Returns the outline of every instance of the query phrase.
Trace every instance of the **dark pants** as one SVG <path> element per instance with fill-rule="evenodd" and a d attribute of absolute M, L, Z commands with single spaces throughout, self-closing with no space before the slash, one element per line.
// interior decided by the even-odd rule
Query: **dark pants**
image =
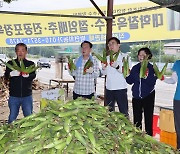
<path fill-rule="evenodd" d="M 78 98 L 79 97 L 87 98 L 88 99 L 92 99 L 92 98 L 94 95 L 94 93 L 93 93 L 89 95 L 82 95 L 76 94 L 73 90 L 73 98 L 74 100 Z"/>
<path fill-rule="evenodd" d="M 179 101 L 175 100 L 174 101 L 174 105 L 172 106 L 174 106 L 173 110 L 174 112 L 174 116 L 175 128 L 177 136 L 177 149 L 180 149 L 180 101 L 178 100 Z"/>
<path fill-rule="evenodd" d="M 128 104 L 127 93 L 127 89 L 115 90 L 107 90 L 106 88 L 106 103 L 108 107 L 109 105 L 109 111 L 115 111 L 115 103 L 117 100 L 118 107 L 120 112 L 124 114 L 124 115 L 128 117 Z"/>
<path fill-rule="evenodd" d="M 138 127 L 142 129 L 142 113 L 144 112 L 145 127 L 145 131 L 146 131 L 148 135 L 152 136 L 153 134 L 153 127 L 152 129 L 153 123 L 153 115 L 154 109 L 155 95 L 155 91 L 152 91 L 154 92 L 150 92 L 152 93 L 146 97 L 142 99 L 137 99 L 133 98 L 132 101 L 133 112 L 134 124 L 135 124 L 137 128 Z"/>

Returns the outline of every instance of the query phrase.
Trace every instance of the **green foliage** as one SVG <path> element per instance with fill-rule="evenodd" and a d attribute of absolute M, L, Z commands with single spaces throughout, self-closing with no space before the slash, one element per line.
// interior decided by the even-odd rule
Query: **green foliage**
<path fill-rule="evenodd" d="M 55 47 L 32 47 L 28 50 L 29 54 L 38 55 L 45 57 L 49 57 L 57 55 L 56 54 L 54 48 Z"/>
<path fill-rule="evenodd" d="M 138 61 L 137 57 L 138 51 L 140 48 L 146 47 L 150 48 L 151 52 L 152 52 L 153 58 L 157 59 L 157 57 L 158 59 L 160 55 L 164 55 L 164 49 L 163 51 L 164 47 L 164 44 L 161 42 L 146 42 L 148 43 L 143 43 L 136 45 L 132 45 L 130 49 L 131 54 L 130 52 L 130 54 L 132 61 Z"/>
<path fill-rule="evenodd" d="M 132 61 L 138 61 L 137 56 L 138 50 L 143 47 L 145 47 L 145 45 L 144 44 L 141 44 L 137 45 L 132 45 L 130 49 L 130 56 Z"/>
<path fill-rule="evenodd" d="M 130 47 L 128 43 L 122 43 L 120 46 L 120 48 L 121 52 L 126 53 L 130 51 Z"/>
<path fill-rule="evenodd" d="M 166 76 L 171 76 L 173 71 L 171 69 L 167 69 L 165 73 Z"/>
<path fill-rule="evenodd" d="M 106 44 L 96 44 L 94 45 L 93 46 L 93 52 L 97 53 L 102 54 L 104 49 L 106 48 L 105 45 Z"/>
<path fill-rule="evenodd" d="M 3 48 L 3 53 L 4 53 L 8 56 L 6 57 L 12 58 L 16 57 L 16 54 L 14 48 L 10 47 L 8 48 Z"/>
<path fill-rule="evenodd" d="M 163 55 L 161 58 L 161 62 L 166 62 L 173 63 L 178 59 L 180 59 L 180 57 L 178 57 L 174 55 Z"/>

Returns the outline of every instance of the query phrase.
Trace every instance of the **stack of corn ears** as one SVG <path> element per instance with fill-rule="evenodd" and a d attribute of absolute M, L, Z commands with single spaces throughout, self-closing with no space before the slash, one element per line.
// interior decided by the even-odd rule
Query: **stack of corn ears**
<path fill-rule="evenodd" d="M 5 154 L 47 154 L 51 153 L 54 154 L 99 154 L 116 154 L 120 153 L 125 154 L 142 154 L 146 153 L 157 154 L 170 154 L 179 153 L 171 147 L 157 141 L 132 125 L 130 121 L 122 114 L 118 112 L 109 112 L 107 108 L 102 106 L 91 100 L 76 100 L 65 103 L 59 100 L 55 101 L 46 100 L 47 107 L 43 109 L 37 114 L 33 114 L 20 120 L 16 121 L 9 125 L 3 125 L 0 129 L 0 153 Z"/>
<path fill-rule="evenodd" d="M 117 59 L 119 55 L 120 51 L 119 51 L 114 54 L 114 51 L 110 50 L 109 52 L 110 56 L 110 64 L 111 66 L 113 62 L 117 61 Z"/>
<path fill-rule="evenodd" d="M 107 65 L 107 61 L 106 50 L 104 48 L 103 52 L 103 56 L 102 56 L 99 54 L 93 53 L 96 57 L 97 59 L 101 61 L 101 63 L 105 64 L 105 68 Z"/>
<path fill-rule="evenodd" d="M 68 60 L 68 66 L 71 73 L 75 70 L 76 70 L 76 66 L 73 62 L 73 59 L 69 56 L 67 56 Z"/>
<path fill-rule="evenodd" d="M 148 56 L 146 57 L 145 58 L 141 63 L 141 65 L 139 77 L 142 78 L 146 78 L 147 76 L 146 75 L 148 70 L 147 65 L 148 67 Z"/>
<path fill-rule="evenodd" d="M 13 65 L 10 64 L 5 62 L 4 61 L 0 59 L 2 62 L 2 63 L 6 65 L 6 67 L 7 67 L 13 71 L 16 70 L 22 73 L 29 74 L 37 70 L 39 67 L 34 65 L 30 65 L 29 67 L 25 67 L 23 60 L 20 60 L 20 67 L 18 66 L 14 59 L 12 59 L 12 61 Z"/>
<path fill-rule="evenodd" d="M 91 67 L 93 67 L 93 63 L 90 58 L 89 58 L 85 65 L 84 64 L 83 75 L 87 74 L 86 73 L 86 70 L 90 68 Z"/>
<path fill-rule="evenodd" d="M 125 57 L 127 58 L 123 57 L 123 64 L 122 71 L 125 78 L 129 75 L 130 71 L 129 66 L 129 56 Z"/>
<path fill-rule="evenodd" d="M 166 63 L 163 67 L 161 71 L 160 72 L 155 62 L 154 60 L 153 62 L 153 66 L 155 74 L 156 75 L 158 79 L 163 80 L 164 76 L 165 73 L 167 68 L 168 62 L 166 62 Z"/>

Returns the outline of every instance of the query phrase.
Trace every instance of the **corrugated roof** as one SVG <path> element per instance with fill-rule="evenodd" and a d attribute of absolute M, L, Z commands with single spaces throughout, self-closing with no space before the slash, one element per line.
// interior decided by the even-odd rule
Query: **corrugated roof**
<path fill-rule="evenodd" d="M 165 5 L 174 5 L 166 8 L 168 8 L 175 11 L 180 12 L 180 1 L 178 0 L 148 0 L 162 6 Z"/>

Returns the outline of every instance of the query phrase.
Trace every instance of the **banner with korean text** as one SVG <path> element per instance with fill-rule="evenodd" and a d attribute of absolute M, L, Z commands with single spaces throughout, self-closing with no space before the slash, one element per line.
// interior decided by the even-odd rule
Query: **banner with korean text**
<path fill-rule="evenodd" d="M 47 46 L 70 45 L 78 45 L 84 40 L 88 40 L 94 43 L 94 44 L 105 43 L 106 35 L 106 21 L 103 19 L 77 18 L 52 17 L 38 16 L 16 15 L 4 14 L 0 14 L 0 34 L 0 47 L 9 47 L 14 46 L 21 41 L 29 46 Z M 175 39 L 179 39 L 180 33 L 180 13 L 175 12 L 168 9 L 165 8 L 156 10 L 121 16 L 117 16 L 113 21 L 113 35 L 119 38 L 123 42 L 134 42 L 145 41 L 158 40 Z M 138 4 L 114 5 L 114 14 L 116 14 L 138 10 L 156 5 L 150 2 Z M 92 15 L 94 16 L 99 15 L 95 8 L 83 8 L 81 9 L 65 10 L 46 12 L 44 13 L 83 15 Z M 106 15 L 106 7 L 101 7 L 101 8 Z"/>

